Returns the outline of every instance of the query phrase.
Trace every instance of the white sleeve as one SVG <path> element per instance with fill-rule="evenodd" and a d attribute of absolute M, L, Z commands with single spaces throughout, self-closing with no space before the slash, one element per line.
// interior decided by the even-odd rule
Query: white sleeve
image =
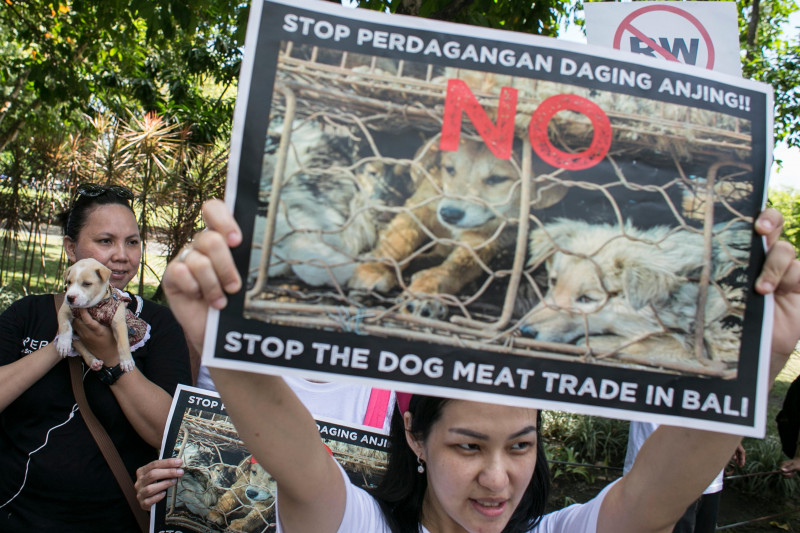
<path fill-rule="evenodd" d="M 608 491 L 617 481 L 606 486 L 595 498 L 583 504 L 574 504 L 563 509 L 545 515 L 540 523 L 528 533 L 596 533 L 598 516 L 604 498 Z"/>
<path fill-rule="evenodd" d="M 337 463 L 344 480 L 346 491 L 345 509 L 341 524 L 338 529 L 338 533 L 368 532 L 373 533 L 392 533 L 383 517 L 383 514 L 376 500 L 364 490 L 352 484 L 344 469 Z M 276 515 L 277 533 L 285 533 L 281 525 L 280 516 L 279 493 L 277 494 Z"/>

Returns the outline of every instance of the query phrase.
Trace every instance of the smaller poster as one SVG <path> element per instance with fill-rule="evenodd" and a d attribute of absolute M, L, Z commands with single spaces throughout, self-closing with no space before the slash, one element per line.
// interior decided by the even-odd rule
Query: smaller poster
<path fill-rule="evenodd" d="M 701 67 L 736 76 L 741 76 L 738 17 L 736 3 L 725 1 L 703 1 L 681 2 L 600 2 L 586 3 L 584 7 L 586 19 L 587 43 L 594 45 L 606 46 L 619 50 L 683 64 Z"/>
<path fill-rule="evenodd" d="M 276 531 L 275 516 L 275 482 L 248 451 L 226 413 L 224 405 L 216 392 L 180 385 L 174 397 L 159 458 L 179 457 L 183 459 L 184 474 L 151 511 L 150 533 L 205 533 L 216 532 L 267 533 Z M 388 460 L 388 436 L 363 426 L 355 426 L 338 421 L 318 418 L 317 423 L 321 439 L 332 455 L 342 465 L 353 483 L 364 488 L 375 487 L 384 473 Z"/>

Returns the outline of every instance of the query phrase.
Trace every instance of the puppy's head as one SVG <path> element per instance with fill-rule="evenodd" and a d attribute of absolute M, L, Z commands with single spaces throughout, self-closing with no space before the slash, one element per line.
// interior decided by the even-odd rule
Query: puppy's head
<path fill-rule="evenodd" d="M 64 274 L 66 289 L 65 300 L 70 307 L 81 308 L 88 308 L 98 304 L 108 294 L 111 270 L 95 259 L 87 258 L 77 262 L 67 269 Z"/>

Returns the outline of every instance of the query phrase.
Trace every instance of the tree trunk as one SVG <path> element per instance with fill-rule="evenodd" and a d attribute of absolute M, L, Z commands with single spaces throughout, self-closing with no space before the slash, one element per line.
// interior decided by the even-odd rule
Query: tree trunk
<path fill-rule="evenodd" d="M 747 41 L 747 50 L 746 57 L 749 63 L 753 58 L 753 51 L 755 47 L 760 19 L 760 0 L 753 0 L 750 18 L 748 26 Z"/>

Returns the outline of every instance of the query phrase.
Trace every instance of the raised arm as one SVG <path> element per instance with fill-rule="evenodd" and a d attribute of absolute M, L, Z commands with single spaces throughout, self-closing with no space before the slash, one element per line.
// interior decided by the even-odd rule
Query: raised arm
<path fill-rule="evenodd" d="M 334 460 L 325 450 L 312 417 L 282 378 L 211 368 L 211 375 L 238 432 L 250 451 L 277 482 L 280 507 L 280 518 L 285 532 L 317 531 L 323 533 L 337 530 L 344 512 L 345 494 L 344 481 Z M 242 285 L 228 247 L 241 243 L 241 232 L 223 202 L 213 200 L 205 204 L 203 212 L 208 229 L 196 235 L 190 252 L 182 254 L 184 261 L 174 260 L 167 266 L 163 282 L 171 308 L 183 328 L 189 341 L 197 351 L 201 351 L 209 306 L 220 309 L 227 304 L 226 294 L 238 291 Z"/>
<path fill-rule="evenodd" d="M 703 431 L 661 426 L 646 442 L 640 451 L 632 470 L 609 491 L 603 503 L 598 523 L 598 533 L 627 533 L 670 532 L 689 504 L 693 502 L 727 463 L 736 449 L 742 437 Z M 766 238 L 768 250 L 766 261 L 755 287 L 760 294 L 774 294 L 775 302 L 771 365 L 769 379 L 771 383 L 794 349 L 800 336 L 800 273 L 800 264 L 791 245 L 783 241 L 778 241 L 783 223 L 783 217 L 776 210 L 766 210 L 756 221 L 756 230 Z"/>

